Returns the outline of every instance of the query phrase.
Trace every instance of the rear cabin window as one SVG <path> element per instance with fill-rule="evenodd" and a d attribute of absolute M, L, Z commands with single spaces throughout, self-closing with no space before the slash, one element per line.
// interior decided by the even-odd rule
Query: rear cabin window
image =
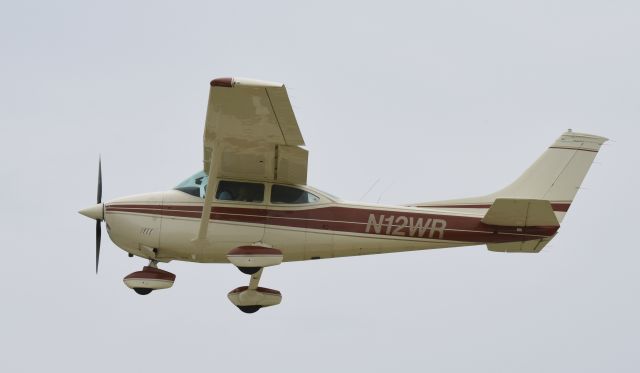
<path fill-rule="evenodd" d="M 304 190 L 297 188 L 287 186 L 279 185 L 273 185 L 271 192 L 271 203 L 301 204 L 312 203 L 319 201 L 320 198 L 313 194 Z"/>
<path fill-rule="evenodd" d="M 264 185 L 259 183 L 238 182 L 232 181 L 225 181 L 223 180 L 219 182 L 216 194 L 216 199 L 226 201 L 257 202 L 262 202 L 264 199 Z"/>

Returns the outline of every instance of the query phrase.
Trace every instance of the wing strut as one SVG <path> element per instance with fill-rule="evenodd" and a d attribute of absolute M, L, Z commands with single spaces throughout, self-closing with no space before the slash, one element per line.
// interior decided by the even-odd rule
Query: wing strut
<path fill-rule="evenodd" d="M 215 175 L 214 170 L 214 148 L 211 148 L 210 163 L 208 173 L 208 179 L 202 213 L 198 234 L 196 238 L 191 241 L 199 247 L 204 247 L 207 242 L 208 227 L 210 219 L 212 201 L 215 193 L 214 179 L 213 175 Z"/>

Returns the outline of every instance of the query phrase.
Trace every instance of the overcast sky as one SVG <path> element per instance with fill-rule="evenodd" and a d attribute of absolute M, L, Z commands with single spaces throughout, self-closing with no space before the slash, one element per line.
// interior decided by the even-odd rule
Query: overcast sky
<path fill-rule="evenodd" d="M 0 371 L 126 372 L 133 371 L 390 372 L 637 372 L 640 366 L 640 255 L 637 232 L 640 101 L 640 4 L 636 1 L 393 1 L 384 6 L 370 2 L 186 1 L 23 1 L 0 2 L 0 251 Z M 347 199 L 358 200 L 379 179 L 365 202 L 404 203 L 463 197 L 493 192 L 513 180 L 567 128 L 612 138 L 600 152 L 557 237 L 538 255 L 492 253 L 483 246 L 286 264 L 266 270 L 260 285 L 282 290 L 283 304 L 249 315 L 241 314 L 226 298 L 227 291 L 247 283 L 247 277 L 229 265 L 173 262 L 160 267 L 178 275 L 174 288 L 140 297 L 124 286 L 121 279 L 147 262 L 129 257 L 104 235 L 100 274 L 94 274 L 94 223 L 76 212 L 95 202 L 98 153 L 103 157 L 105 200 L 125 195 L 169 189 L 201 167 L 203 128 L 210 78 L 238 76 L 285 82 L 310 154 L 309 184 Z"/>

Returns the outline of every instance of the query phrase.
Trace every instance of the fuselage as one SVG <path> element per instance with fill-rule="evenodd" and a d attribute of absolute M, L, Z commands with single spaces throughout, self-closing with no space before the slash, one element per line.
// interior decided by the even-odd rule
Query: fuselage
<path fill-rule="evenodd" d="M 310 188 L 320 198 L 312 203 L 298 204 L 269 203 L 270 184 L 266 183 L 267 194 L 264 203 L 214 200 L 208 227 L 206 244 L 198 244 L 194 241 L 200 224 L 204 199 L 178 190 L 143 194 L 116 199 L 104 204 L 104 217 L 109 235 L 114 243 L 131 254 L 160 261 L 176 260 L 209 263 L 229 263 L 225 255 L 235 247 L 256 244 L 271 246 L 282 251 L 285 261 L 294 261 L 463 246 L 491 243 L 516 242 L 552 237 L 556 232 L 558 227 L 530 227 L 522 228 L 486 225 L 480 221 L 489 206 L 452 206 L 433 208 L 368 204 L 341 201 Z"/>

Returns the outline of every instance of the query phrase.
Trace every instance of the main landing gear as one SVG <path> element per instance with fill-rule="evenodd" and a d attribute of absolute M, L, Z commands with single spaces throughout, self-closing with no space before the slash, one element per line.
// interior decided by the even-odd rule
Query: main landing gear
<path fill-rule="evenodd" d="M 228 299 L 244 313 L 256 313 L 260 308 L 276 305 L 280 303 L 282 299 L 282 295 L 279 291 L 267 288 L 259 287 L 258 284 L 262 275 L 263 269 L 261 269 L 251 276 L 249 286 L 242 286 L 235 289 L 228 293 Z"/>
<path fill-rule="evenodd" d="M 283 256 L 280 250 L 263 246 L 253 245 L 255 246 L 244 246 L 233 249 L 227 254 L 228 260 L 235 265 L 243 273 L 251 275 L 249 286 L 241 286 L 229 292 L 228 299 L 244 313 L 254 313 L 262 308 L 279 304 L 283 298 L 279 291 L 258 286 L 264 267 L 277 265 L 282 262 Z"/>
<path fill-rule="evenodd" d="M 148 266 L 146 266 L 140 271 L 134 272 L 126 276 L 123 280 L 126 286 L 134 290 L 137 294 L 146 295 L 155 290 L 166 289 L 172 287 L 176 277 L 174 274 L 157 268 L 157 261 L 151 260 Z"/>

